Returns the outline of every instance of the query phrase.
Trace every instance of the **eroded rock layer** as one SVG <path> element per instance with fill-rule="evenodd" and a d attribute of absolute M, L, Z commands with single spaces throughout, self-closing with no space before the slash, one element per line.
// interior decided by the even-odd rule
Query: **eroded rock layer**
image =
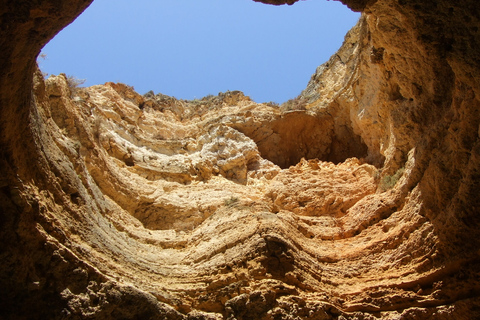
<path fill-rule="evenodd" d="M 253 102 L 241 92 L 232 91 L 190 102 L 152 93 L 142 96 L 126 85 L 113 83 L 87 88 L 75 88 L 63 74 L 46 80 L 33 64 L 41 46 L 91 2 L 71 0 L 67 5 L 51 1 L 1 2 L 0 119 L 1 166 L 0 185 L 1 226 L 0 313 L 5 319 L 447 319 L 474 319 L 480 317 L 479 209 L 480 155 L 479 8 L 475 1 L 435 1 L 406 0 L 348 1 L 348 7 L 364 12 L 358 24 L 346 35 L 344 45 L 328 62 L 318 68 L 300 97 L 281 107 Z"/>

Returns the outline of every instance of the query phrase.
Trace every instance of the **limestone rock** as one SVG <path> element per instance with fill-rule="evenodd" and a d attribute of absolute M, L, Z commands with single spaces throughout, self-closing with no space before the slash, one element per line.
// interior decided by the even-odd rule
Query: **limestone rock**
<path fill-rule="evenodd" d="M 346 35 L 344 45 L 328 62 L 318 68 L 299 97 L 280 107 L 254 102 L 238 90 L 187 102 L 151 92 L 143 97 L 127 85 L 114 83 L 84 88 L 73 88 L 63 74 L 45 79 L 33 63 L 41 47 L 92 2 L 76 0 L 62 3 L 48 1 L 0 2 L 0 190 L 0 295 L 0 315 L 6 319 L 451 319 L 480 318 L 479 212 L 480 154 L 480 60 L 479 5 L 474 1 L 372 0 L 343 0 L 351 9 L 362 11 L 360 22 Z M 296 1 L 261 1 L 273 4 L 292 4 Z"/>

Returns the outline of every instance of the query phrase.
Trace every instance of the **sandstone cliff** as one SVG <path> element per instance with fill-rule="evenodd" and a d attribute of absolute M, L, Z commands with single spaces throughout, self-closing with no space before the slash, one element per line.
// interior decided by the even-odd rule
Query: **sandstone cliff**
<path fill-rule="evenodd" d="M 34 62 L 40 48 L 92 1 L 71 0 L 68 4 L 50 1 L 26 1 L 22 5 L 0 0 L 1 67 L 0 84 L 0 191 L 1 287 L 0 317 L 7 319 L 470 319 L 480 318 L 479 208 L 480 156 L 479 8 L 474 0 L 450 1 L 395 0 L 343 1 L 352 9 L 364 12 L 358 24 L 347 34 L 341 50 L 315 72 L 304 92 L 283 108 L 254 102 L 240 92 L 228 92 L 194 101 L 179 100 L 160 94 L 140 95 L 127 85 L 114 83 L 78 89 L 63 75 L 44 79 Z M 295 1 L 262 1 L 276 5 Z"/>

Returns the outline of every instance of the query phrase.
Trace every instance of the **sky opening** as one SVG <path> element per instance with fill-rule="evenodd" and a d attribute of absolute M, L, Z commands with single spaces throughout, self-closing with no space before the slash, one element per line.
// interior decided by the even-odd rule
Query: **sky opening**
<path fill-rule="evenodd" d="M 291 6 L 271 6 L 248 0 L 95 0 L 91 6 L 70 25 L 63 30 L 43 48 L 39 64 L 43 72 L 56 75 L 62 73 L 86 80 L 85 87 L 110 81 L 121 82 L 134 87 L 141 95 L 151 90 L 181 99 L 198 99 L 207 95 L 230 90 L 240 90 L 257 102 L 283 102 L 298 95 L 306 86 L 316 67 L 327 61 L 340 47 L 347 32 L 359 20 L 359 15 L 337 1 L 315 0 L 301 1 Z"/>

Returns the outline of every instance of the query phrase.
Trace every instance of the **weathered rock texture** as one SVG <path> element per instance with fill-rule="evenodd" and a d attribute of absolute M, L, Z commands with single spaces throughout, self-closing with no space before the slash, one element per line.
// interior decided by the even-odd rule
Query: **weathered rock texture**
<path fill-rule="evenodd" d="M 89 88 L 74 88 L 63 75 L 44 80 L 34 61 L 41 47 L 92 1 L 68 1 L 0 1 L 0 151 L 0 262 L 0 317 L 7 319 L 470 319 L 480 318 L 480 111 L 480 8 L 475 0 L 433 1 L 410 0 L 344 1 L 350 8 L 364 12 L 357 26 L 349 32 L 340 51 L 318 69 L 301 95 L 283 108 L 253 102 L 240 92 L 229 92 L 195 101 L 184 101 L 161 95 L 140 95 L 126 85 L 110 83 Z"/>

